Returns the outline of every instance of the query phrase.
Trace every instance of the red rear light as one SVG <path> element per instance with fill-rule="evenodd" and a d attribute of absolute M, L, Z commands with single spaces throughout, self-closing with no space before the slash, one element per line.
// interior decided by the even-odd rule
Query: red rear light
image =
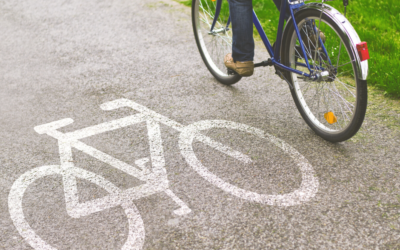
<path fill-rule="evenodd" d="M 367 42 L 362 42 L 356 45 L 359 56 L 362 62 L 363 61 L 368 60 L 370 58 L 367 45 Z"/>

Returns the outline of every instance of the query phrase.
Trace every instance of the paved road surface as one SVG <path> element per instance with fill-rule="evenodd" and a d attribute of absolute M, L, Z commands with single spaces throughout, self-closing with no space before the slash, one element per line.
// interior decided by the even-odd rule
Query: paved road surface
<path fill-rule="evenodd" d="M 257 70 L 254 76 L 243 80 L 231 87 L 224 86 L 215 81 L 207 71 L 197 51 L 191 29 L 189 9 L 174 2 L 109 0 L 56 0 L 52 1 L 0 0 L 0 230 L 0 249 L 7 249 L 86 249 L 276 249 L 400 249 L 400 175 L 399 132 L 377 124 L 368 117 L 360 133 L 348 142 L 333 144 L 325 141 L 315 135 L 300 117 L 290 96 L 287 86 L 268 69 Z M 60 167 L 60 154 L 56 138 L 34 131 L 35 126 L 59 120 L 71 117 L 75 122 L 58 130 L 65 133 L 89 127 L 96 132 L 114 126 L 115 130 L 96 134 L 84 129 L 81 144 L 71 139 L 61 145 L 64 166 L 75 166 L 77 179 L 66 169 Z M 102 103 L 125 98 L 125 104 L 142 105 L 153 122 L 146 122 L 130 107 L 107 111 L 100 109 Z M 205 128 L 202 139 L 186 126 L 202 120 L 209 120 L 201 125 Z M 93 201 L 97 210 L 74 209 L 76 204 Z M 245 153 L 247 158 L 226 154 L 226 148 Z M 179 215 L 173 212 L 180 208 L 179 202 L 188 206 Z M 159 175 L 143 174 L 143 169 L 153 169 Z M 170 122 L 158 123 L 153 120 L 162 116 Z M 265 51 L 256 51 L 259 58 L 265 58 Z M 93 147 L 114 158 L 94 152 Z M 124 122 L 138 122 L 123 128 Z M 231 129 L 237 123 L 248 125 Z M 68 145 L 76 145 L 69 154 Z M 142 174 L 133 177 L 129 171 Z M 210 120 L 234 121 L 217 123 Z M 102 127 L 91 127 L 102 122 Z M 195 139 L 190 149 L 190 138 Z M 153 179 L 153 185 L 144 185 Z M 126 190 L 136 190 L 129 195 Z"/>

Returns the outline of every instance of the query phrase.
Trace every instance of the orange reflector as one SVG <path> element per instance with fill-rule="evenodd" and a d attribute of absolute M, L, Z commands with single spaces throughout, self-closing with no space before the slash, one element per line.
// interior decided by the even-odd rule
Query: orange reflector
<path fill-rule="evenodd" d="M 332 124 L 337 122 L 337 117 L 332 113 L 334 112 L 329 112 L 324 114 L 324 118 L 326 119 L 329 124 Z"/>
<path fill-rule="evenodd" d="M 217 0 L 212 0 L 214 2 Z"/>

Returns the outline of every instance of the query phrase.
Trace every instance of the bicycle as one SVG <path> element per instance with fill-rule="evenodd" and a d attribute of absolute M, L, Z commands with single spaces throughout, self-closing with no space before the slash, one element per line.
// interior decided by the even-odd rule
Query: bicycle
<path fill-rule="evenodd" d="M 341 142 L 349 139 L 357 133 L 364 121 L 367 105 L 367 83 L 369 54 L 367 44 L 362 42 L 351 24 L 339 11 L 323 3 L 313 3 L 305 4 L 305 0 L 284 0 L 281 5 L 279 22 L 275 44 L 272 46 L 261 25 L 256 14 L 253 10 L 253 23 L 270 56 L 268 60 L 255 64 L 255 67 L 274 66 L 278 76 L 287 82 L 296 106 L 304 120 L 315 133 L 324 139 L 333 142 Z M 230 16 L 228 3 L 221 0 L 192 0 L 192 22 L 196 43 L 203 61 L 210 72 L 219 82 L 228 85 L 234 84 L 240 80 L 241 76 L 225 67 L 223 60 L 224 55 L 232 52 L 232 37 Z M 291 13 L 284 27 L 285 9 Z M 317 29 L 325 33 L 326 41 L 322 40 Z M 349 0 L 343 0 L 345 10 Z"/>
<path fill-rule="evenodd" d="M 195 171 L 212 184 L 231 194 L 243 199 L 268 205 L 287 206 L 298 205 L 311 199 L 317 193 L 319 184 L 312 167 L 306 158 L 285 142 L 263 131 L 244 124 L 221 120 L 208 120 L 196 122 L 187 126 L 178 123 L 128 99 L 118 99 L 99 106 L 104 110 L 112 110 L 124 107 L 129 107 L 140 112 L 136 114 L 67 133 L 63 133 L 57 130 L 72 123 L 73 119 L 69 118 L 34 127 L 35 131 L 40 134 L 46 134 L 58 140 L 60 159 L 61 164 L 38 167 L 28 171 L 19 177 L 13 184 L 8 198 L 9 212 L 15 226 L 22 237 L 35 249 L 55 249 L 40 238 L 29 225 L 24 216 L 22 204 L 23 196 L 29 185 L 41 178 L 51 175 L 61 175 L 63 180 L 66 208 L 68 215 L 74 218 L 80 218 L 113 207 L 122 206 L 127 216 L 129 224 L 128 238 L 121 249 L 141 249 L 143 245 L 145 236 L 144 225 L 138 210 L 132 201 L 157 193 L 164 192 L 180 207 L 173 212 L 179 216 L 192 212 L 189 207 L 169 189 L 161 136 L 160 124 L 166 125 L 181 132 L 179 139 L 179 148 L 186 161 Z M 290 156 L 300 169 L 302 176 L 302 182 L 299 188 L 290 193 L 279 195 L 273 195 L 261 194 L 239 188 L 221 179 L 208 170 L 195 155 L 192 146 L 194 139 L 201 142 L 244 163 L 252 163 L 252 158 L 199 133 L 203 130 L 208 130 L 213 128 L 225 128 L 238 130 L 270 141 Z M 79 140 L 87 137 L 137 124 L 146 122 L 150 149 L 150 157 L 135 160 L 136 167 L 121 161 L 84 143 Z M 145 182 L 145 184 L 127 189 L 122 190 L 101 176 L 73 165 L 72 147 L 89 155 Z M 105 189 L 110 194 L 104 197 L 80 203 L 77 186 L 77 177 L 91 182 Z M 151 167 L 145 165 L 151 161 Z"/>

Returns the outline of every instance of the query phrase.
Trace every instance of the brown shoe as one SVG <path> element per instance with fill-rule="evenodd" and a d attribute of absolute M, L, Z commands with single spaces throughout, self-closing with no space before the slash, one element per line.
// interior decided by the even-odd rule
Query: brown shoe
<path fill-rule="evenodd" d="M 234 61 L 231 54 L 230 53 L 225 56 L 224 61 L 225 66 L 229 69 L 231 69 L 238 73 L 240 76 L 247 77 L 253 75 L 254 69 L 254 65 L 253 61 L 240 62 L 238 61 L 234 62 Z"/>

